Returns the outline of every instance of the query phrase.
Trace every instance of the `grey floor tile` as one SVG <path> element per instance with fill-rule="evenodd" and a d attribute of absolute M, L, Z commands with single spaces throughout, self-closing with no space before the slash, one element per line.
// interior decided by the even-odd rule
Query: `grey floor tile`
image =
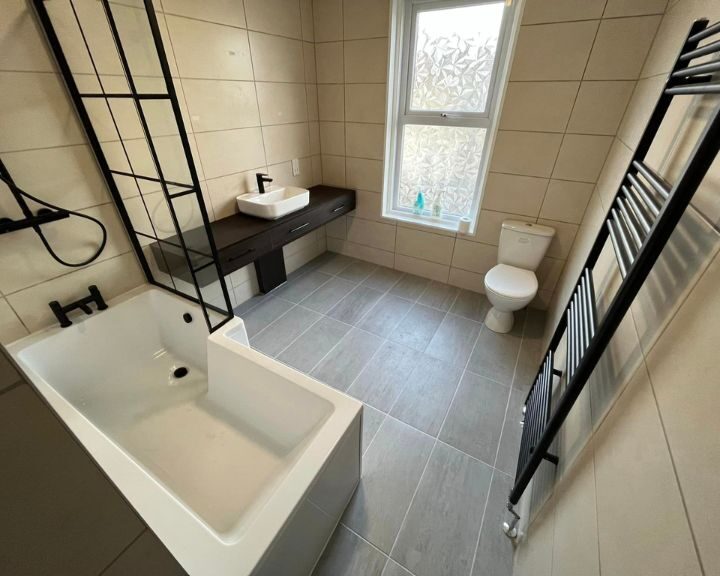
<path fill-rule="evenodd" d="M 462 367 L 453 366 L 425 355 L 420 359 L 408 380 L 407 384 L 391 411 L 391 415 L 433 436 L 437 436 L 463 372 Z"/>
<path fill-rule="evenodd" d="M 344 279 L 355 282 L 361 282 L 368 278 L 378 267 L 377 265 L 363 261 L 356 261 L 339 273 L 338 276 Z"/>
<path fill-rule="evenodd" d="M 322 264 L 316 268 L 317 271 L 332 275 L 337 275 L 357 260 L 344 255 L 336 253 L 327 253 L 331 256 L 327 256 Z"/>
<path fill-rule="evenodd" d="M 2 458 L 2 471 L 0 475 L 0 492 L 2 496 L 0 571 L 3 575 L 97 575 L 143 532 L 144 525 L 132 509 L 39 397 L 25 384 L 4 392 L 0 405 L 0 454 Z"/>
<path fill-rule="evenodd" d="M 464 367 L 473 350 L 473 346 L 483 325 L 460 316 L 447 314 L 424 352 L 429 355 L 453 365 Z"/>
<path fill-rule="evenodd" d="M 364 453 L 375 437 L 381 425 L 386 418 L 386 414 L 375 409 L 367 405 L 363 405 L 363 412 L 362 433 L 361 446 L 361 452 Z"/>
<path fill-rule="evenodd" d="M 381 576 L 414 576 L 404 568 L 391 559 L 387 563 L 385 568 Z"/>
<path fill-rule="evenodd" d="M 449 311 L 457 296 L 459 291 L 457 287 L 435 281 L 431 281 L 428 285 L 418 301 L 422 304 L 445 311 Z"/>
<path fill-rule="evenodd" d="M 458 295 L 450 311 L 454 314 L 460 315 L 475 321 L 483 322 L 487 313 L 491 306 L 486 296 L 482 294 L 466 290 L 461 290 Z"/>
<path fill-rule="evenodd" d="M 479 336 L 467 367 L 471 371 L 498 381 L 509 386 L 512 385 L 515 369 L 519 353 L 522 336 L 522 325 L 524 318 L 524 312 L 516 313 L 515 325 L 510 333 L 502 334 L 494 332 L 484 326 Z"/>
<path fill-rule="evenodd" d="M 280 353 L 305 331 L 321 318 L 320 314 L 299 306 L 295 306 L 269 326 L 254 336 L 250 341 L 251 346 L 269 356 L 274 357 Z"/>
<path fill-rule="evenodd" d="M 413 371 L 420 353 L 396 343 L 387 341 L 373 358 L 347 392 L 351 395 L 384 412 L 388 412 L 392 407 L 406 385 L 410 376 Z"/>
<path fill-rule="evenodd" d="M 312 376 L 319 380 L 344 392 L 351 384 L 369 361 L 383 342 L 379 337 L 361 330 L 354 328 L 331 351 L 312 372 Z"/>
<path fill-rule="evenodd" d="M 278 356 L 278 360 L 308 374 L 317 364 L 345 335 L 352 327 L 324 316 L 303 335 Z"/>
<path fill-rule="evenodd" d="M 495 461 L 502 429 L 510 388 L 469 372 L 465 372 L 439 437 L 443 441 L 466 453 L 487 463 L 492 466 Z"/>
<path fill-rule="evenodd" d="M 509 402 L 502 433 L 495 467 L 500 470 L 513 477 L 515 476 L 522 431 L 521 423 L 522 419 L 522 408 L 525 400 L 526 392 L 516 389 L 512 389 Z"/>
<path fill-rule="evenodd" d="M 389 338 L 394 341 L 422 352 L 430 342 L 445 315 L 444 312 L 431 308 L 417 304 L 416 303 L 391 334 Z"/>
<path fill-rule="evenodd" d="M 434 449 L 391 556 L 417 576 L 452 576 L 469 574 L 473 558 L 492 475 L 492 468 L 448 446 L 438 443 Z"/>
<path fill-rule="evenodd" d="M 390 268 L 383 267 L 379 267 L 366 279 L 363 281 L 363 285 L 385 292 L 391 289 L 400 279 L 405 274 L 401 272 Z"/>
<path fill-rule="evenodd" d="M 405 274 L 393 287 L 390 291 L 394 295 L 413 300 L 417 300 L 422 294 L 430 281 L 428 279 L 410 274 Z"/>
<path fill-rule="evenodd" d="M 386 418 L 370 448 L 363 457 L 363 474 L 357 490 L 350 502 L 342 520 L 345 525 L 388 554 L 394 542 L 434 444 L 431 438 L 392 418 Z"/>
<path fill-rule="evenodd" d="M 364 329 L 384 337 L 388 337 L 399 323 L 413 306 L 412 302 L 386 293 L 381 299 L 365 317 L 361 321 L 358 326 Z"/>
<path fill-rule="evenodd" d="M 252 338 L 258 333 L 292 308 L 295 304 L 279 298 L 270 297 L 257 306 L 241 316 L 245 325 L 248 338 Z"/>
<path fill-rule="evenodd" d="M 547 315 L 546 311 L 528 308 L 525 323 L 517 366 L 513 382 L 513 386 L 520 389 L 527 390 L 534 381 L 543 358 L 546 349 L 543 345 L 545 324 Z"/>
<path fill-rule="evenodd" d="M 265 301 L 270 299 L 274 296 L 270 294 L 264 294 L 260 293 L 254 295 L 250 298 L 246 300 L 242 303 L 235 307 L 233 311 L 235 316 L 242 317 L 258 306 Z"/>
<path fill-rule="evenodd" d="M 506 504 L 508 495 L 513 485 L 512 478 L 496 470 L 493 475 L 474 565 L 472 576 L 513 576 L 513 559 L 514 547 L 511 541 L 505 536 L 500 527 L 506 519 Z"/>
<path fill-rule="evenodd" d="M 348 281 L 337 278 L 333 278 L 324 284 L 301 302 L 303 306 L 324 314 L 332 308 L 350 292 L 354 289 L 356 285 Z"/>
<path fill-rule="evenodd" d="M 327 546 L 314 571 L 312 576 L 380 576 L 386 562 L 386 557 L 380 552 L 344 527 L 339 525 Z"/>
<path fill-rule="evenodd" d="M 151 574 L 155 576 L 183 576 L 187 574 L 161 542 L 151 531 L 147 530 L 109 567 L 103 572 L 103 576 L 126 576 L 132 574 Z"/>
<path fill-rule="evenodd" d="M 315 271 L 311 271 L 294 280 L 289 280 L 285 285 L 280 287 L 274 294 L 292 302 L 299 303 L 309 295 L 332 278 L 332 276 Z"/>
<path fill-rule="evenodd" d="M 345 323 L 354 325 L 362 319 L 370 310 L 382 296 L 382 292 L 363 286 L 358 286 L 349 293 L 334 307 L 329 311 L 328 316 Z"/>

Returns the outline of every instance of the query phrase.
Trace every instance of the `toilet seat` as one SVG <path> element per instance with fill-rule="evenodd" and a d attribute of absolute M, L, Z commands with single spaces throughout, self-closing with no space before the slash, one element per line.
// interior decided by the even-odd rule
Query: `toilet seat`
<path fill-rule="evenodd" d="M 528 300 L 533 298 L 537 292 L 538 288 L 538 283 L 535 274 L 531 271 L 516 267 L 504 264 L 498 264 L 487 273 L 484 280 L 486 289 L 506 299 L 519 300 Z"/>

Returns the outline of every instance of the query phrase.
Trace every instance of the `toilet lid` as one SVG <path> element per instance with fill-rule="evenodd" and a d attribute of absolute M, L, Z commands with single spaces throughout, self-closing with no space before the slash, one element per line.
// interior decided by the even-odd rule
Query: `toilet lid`
<path fill-rule="evenodd" d="M 498 264 L 489 271 L 485 277 L 485 282 L 486 288 L 492 291 L 508 298 L 519 299 L 531 298 L 536 294 L 538 287 L 538 283 L 535 274 L 531 271 L 504 264 Z"/>

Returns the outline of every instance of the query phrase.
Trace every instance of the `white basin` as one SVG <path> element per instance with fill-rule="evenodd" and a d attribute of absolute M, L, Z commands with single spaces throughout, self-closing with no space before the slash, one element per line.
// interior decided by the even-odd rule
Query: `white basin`
<path fill-rule="evenodd" d="M 265 219 L 273 220 L 301 209 L 309 204 L 309 190 L 297 187 L 287 186 L 269 190 L 263 194 L 256 192 L 242 195 L 237 197 L 237 202 L 240 212 Z"/>

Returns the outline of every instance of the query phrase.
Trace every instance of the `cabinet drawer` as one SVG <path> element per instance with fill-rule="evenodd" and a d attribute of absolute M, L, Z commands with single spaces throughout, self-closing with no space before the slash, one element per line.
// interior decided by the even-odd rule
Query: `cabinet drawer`
<path fill-rule="evenodd" d="M 355 209 L 355 199 L 354 195 L 350 195 L 347 197 L 338 199 L 334 202 L 328 204 L 328 205 L 321 209 L 324 214 L 324 218 L 325 222 L 331 221 L 331 220 L 347 213 Z"/>
<path fill-rule="evenodd" d="M 222 250 L 219 255 L 221 268 L 224 276 L 247 265 L 272 249 L 272 244 L 270 235 L 264 234 L 235 244 Z"/>
<path fill-rule="evenodd" d="M 304 235 L 323 224 L 327 219 L 319 208 L 298 216 L 275 228 L 272 233 L 272 242 L 275 247 L 282 246 Z"/>

